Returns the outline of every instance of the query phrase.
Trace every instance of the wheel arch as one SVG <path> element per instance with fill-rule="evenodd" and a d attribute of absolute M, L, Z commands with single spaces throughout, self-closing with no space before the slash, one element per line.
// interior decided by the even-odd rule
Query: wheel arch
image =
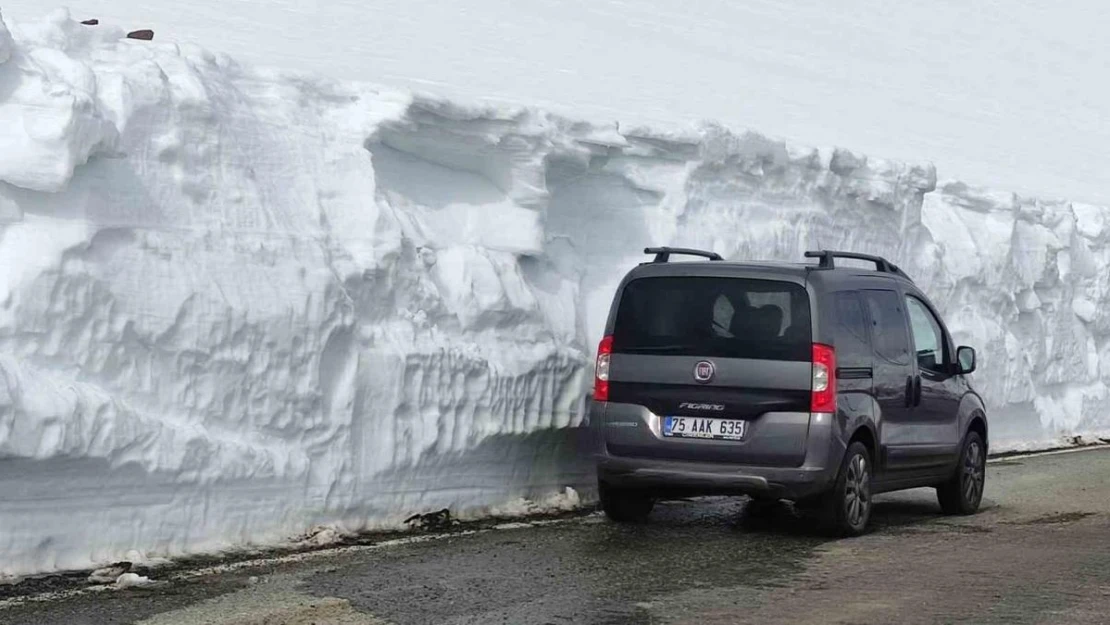
<path fill-rule="evenodd" d="M 980 397 L 974 393 L 968 393 L 963 398 L 960 405 L 960 434 L 961 440 L 966 436 L 967 432 L 976 431 L 982 437 L 985 447 L 989 449 L 989 426 L 984 405 Z"/>
<path fill-rule="evenodd" d="M 848 438 L 846 442 L 846 448 L 855 442 L 860 442 L 869 450 L 872 455 L 872 463 L 877 463 L 879 452 L 879 440 L 874 427 L 870 422 L 863 422 L 857 424 Z"/>
<path fill-rule="evenodd" d="M 981 413 L 976 413 L 971 416 L 966 429 L 967 432 L 975 432 L 979 434 L 982 439 L 984 446 L 989 450 L 989 442 L 987 426 L 985 415 Z"/>

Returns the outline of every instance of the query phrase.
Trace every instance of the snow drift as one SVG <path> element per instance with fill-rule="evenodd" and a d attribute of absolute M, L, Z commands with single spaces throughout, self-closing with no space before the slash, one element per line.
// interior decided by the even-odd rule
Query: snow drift
<path fill-rule="evenodd" d="M 326 523 L 347 530 L 395 524 L 410 513 L 446 507 L 473 512 L 590 485 L 590 468 L 577 460 L 590 359 L 615 285 L 648 244 L 708 247 L 730 257 L 796 259 L 808 248 L 845 248 L 885 254 L 905 266 L 941 307 L 959 340 L 981 349 L 977 384 L 990 403 L 994 441 L 1015 444 L 1110 428 L 1103 406 L 1110 395 L 1109 231 L 1104 208 L 1025 198 L 937 182 L 934 168 L 881 161 L 840 150 L 808 150 L 709 124 L 682 132 L 595 126 L 533 110 L 473 107 L 380 88 L 244 66 L 196 47 L 126 40 L 118 29 L 84 27 L 60 12 L 40 23 L 0 26 L 0 571 L 15 575 L 284 540 Z"/>

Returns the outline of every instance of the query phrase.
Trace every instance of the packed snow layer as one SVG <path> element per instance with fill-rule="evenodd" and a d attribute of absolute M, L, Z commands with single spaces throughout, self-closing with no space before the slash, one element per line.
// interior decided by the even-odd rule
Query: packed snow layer
<path fill-rule="evenodd" d="M 980 348 L 981 370 L 975 376 L 990 405 L 994 441 L 1020 443 L 1110 428 L 1103 406 L 1110 390 L 1109 232 L 1105 208 L 1017 197 L 936 180 L 934 168 L 881 161 L 840 150 L 808 150 L 710 124 L 680 132 L 593 125 L 531 109 L 470 107 L 370 86 L 244 66 L 196 47 L 123 39 L 120 29 L 84 27 L 60 11 L 44 21 L 0 29 L 0 499 L 0 574 L 16 575 L 279 541 L 324 525 L 343 531 L 399 525 L 410 514 L 450 507 L 459 512 L 512 509 L 590 484 L 590 466 L 579 461 L 591 358 L 616 284 L 648 244 L 704 246 L 735 258 L 797 259 L 810 247 L 855 249 L 888 255 L 908 268 L 942 308 L 959 340 Z"/>
<path fill-rule="evenodd" d="M 1110 142 L 1110 92 L 1105 78 L 1110 61 L 1110 4 L 1096 0 L 1067 0 L 890 2 L 883 0 L 696 0 L 467 0 L 461 3 L 438 0 L 188 0 L 64 0 L 75 15 L 131 30 L 153 28 L 156 40 L 200 44 L 250 62 L 322 73 L 344 80 L 364 80 L 497 104 L 537 105 L 576 118 L 654 127 L 711 118 L 735 128 L 749 128 L 804 145 L 837 146 L 902 160 L 932 162 L 967 181 L 1037 195 L 1064 193 L 1076 200 L 1110 204 L 1110 172 L 1105 149 Z M 9 18 L 36 20 L 56 4 L 39 0 L 1 0 Z"/>

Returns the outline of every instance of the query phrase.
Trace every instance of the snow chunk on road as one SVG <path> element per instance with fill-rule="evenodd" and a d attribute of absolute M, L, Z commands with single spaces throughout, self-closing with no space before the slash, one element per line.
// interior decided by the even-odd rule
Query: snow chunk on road
<path fill-rule="evenodd" d="M 570 487 L 566 487 L 563 492 L 551 494 L 538 500 L 520 498 L 480 511 L 481 515 L 499 518 L 512 518 L 572 511 L 578 509 L 581 505 L 581 499 L 577 491 Z"/>
<path fill-rule="evenodd" d="M 91 573 L 87 579 L 88 583 L 97 584 L 114 583 L 123 575 L 129 571 L 132 565 L 130 562 L 122 562 L 113 565 L 96 569 Z"/>
<path fill-rule="evenodd" d="M 115 589 L 120 590 L 132 587 L 151 585 L 153 582 L 150 578 L 133 573 L 126 573 L 119 576 L 115 581 L 114 585 Z"/>

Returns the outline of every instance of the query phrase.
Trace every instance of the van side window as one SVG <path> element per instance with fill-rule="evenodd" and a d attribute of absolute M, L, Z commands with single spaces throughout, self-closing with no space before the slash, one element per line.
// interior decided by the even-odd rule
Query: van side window
<path fill-rule="evenodd" d="M 895 364 L 904 365 L 910 364 L 909 349 L 909 338 L 906 326 L 904 310 L 899 297 L 894 291 L 880 290 L 868 290 L 863 292 L 871 319 L 871 332 L 876 353 L 881 357 Z"/>
<path fill-rule="evenodd" d="M 925 304 L 913 296 L 906 296 L 906 302 L 910 320 L 917 360 L 920 368 L 939 373 L 945 373 L 949 369 L 944 337 L 940 324 Z"/>
<path fill-rule="evenodd" d="M 835 340 L 839 359 L 846 366 L 871 366 L 871 343 L 861 298 L 858 292 L 852 291 L 841 291 L 834 294 L 833 299 L 836 317 Z"/>

